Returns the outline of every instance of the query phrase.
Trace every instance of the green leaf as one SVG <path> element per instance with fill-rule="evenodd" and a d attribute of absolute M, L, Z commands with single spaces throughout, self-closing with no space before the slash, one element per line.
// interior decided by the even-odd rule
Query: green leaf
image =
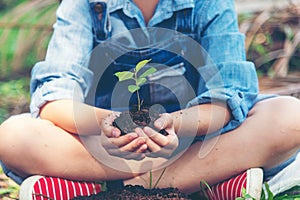
<path fill-rule="evenodd" d="M 145 78 L 150 75 L 157 71 L 156 68 L 152 67 L 150 68 L 144 72 L 144 73 L 140 75 L 140 78 Z"/>
<path fill-rule="evenodd" d="M 245 194 L 244 198 L 247 199 L 253 199 L 251 200 L 255 199 L 249 194 Z"/>
<path fill-rule="evenodd" d="M 126 71 L 122 71 L 124 72 L 116 72 L 114 75 L 118 77 L 119 81 L 130 80 L 128 79 L 133 79 L 134 73 Z"/>
<path fill-rule="evenodd" d="M 255 200 L 251 195 L 247 193 L 246 188 L 243 187 L 242 190 L 242 196 L 235 199 L 236 200 L 243 200 L 248 199 Z"/>
<path fill-rule="evenodd" d="M 132 93 L 133 93 L 140 89 L 140 87 L 135 85 L 129 85 L 128 87 L 128 91 Z"/>
<path fill-rule="evenodd" d="M 8 188 L 1 188 L 0 191 L 0 195 L 5 195 L 13 192 L 15 190 Z"/>
<path fill-rule="evenodd" d="M 242 193 L 243 197 L 245 196 L 247 192 L 246 193 L 246 188 L 243 187 L 242 189 Z"/>
<path fill-rule="evenodd" d="M 201 180 L 200 183 L 200 191 L 199 191 L 201 195 L 201 199 L 209 200 L 210 198 L 208 197 L 208 193 L 210 193 L 210 195 L 214 196 L 214 194 L 210 186 L 205 180 Z"/>
<path fill-rule="evenodd" d="M 274 196 L 270 189 L 268 184 L 267 183 L 263 184 L 265 185 L 265 188 L 267 192 L 268 196 L 268 200 L 273 200 L 274 198 Z"/>
<path fill-rule="evenodd" d="M 136 85 L 139 86 L 143 85 L 147 80 L 148 79 L 144 78 L 141 77 L 136 80 Z"/>
<path fill-rule="evenodd" d="M 152 60 L 150 58 L 149 60 L 145 60 L 141 61 L 136 65 L 135 70 L 136 73 L 141 69 L 148 63 Z"/>

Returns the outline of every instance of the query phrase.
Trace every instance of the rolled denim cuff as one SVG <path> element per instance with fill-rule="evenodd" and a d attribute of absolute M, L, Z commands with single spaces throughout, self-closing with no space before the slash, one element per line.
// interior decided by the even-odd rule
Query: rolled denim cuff
<path fill-rule="evenodd" d="M 17 183 L 17 184 L 21 185 L 21 184 L 24 180 L 25 179 L 21 177 L 13 172 L 9 169 L 7 167 L 0 159 L 0 166 L 2 167 L 3 171 L 6 175 L 7 176 Z"/>

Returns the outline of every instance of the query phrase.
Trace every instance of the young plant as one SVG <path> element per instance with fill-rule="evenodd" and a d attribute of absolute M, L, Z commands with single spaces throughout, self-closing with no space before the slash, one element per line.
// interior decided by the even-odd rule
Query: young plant
<path fill-rule="evenodd" d="M 139 90 L 143 84 L 145 84 L 147 80 L 147 77 L 157 71 L 156 70 L 154 67 L 151 67 L 142 73 L 141 74 L 139 73 L 142 68 L 152 60 L 150 59 L 148 60 L 144 60 L 139 62 L 135 67 L 133 72 L 129 71 L 116 72 L 114 75 L 118 77 L 119 82 L 127 80 L 134 80 L 134 84 L 128 86 L 128 91 L 132 93 L 136 92 L 137 96 L 137 101 L 138 110 L 142 109 L 141 108 L 141 101 L 140 97 Z"/>

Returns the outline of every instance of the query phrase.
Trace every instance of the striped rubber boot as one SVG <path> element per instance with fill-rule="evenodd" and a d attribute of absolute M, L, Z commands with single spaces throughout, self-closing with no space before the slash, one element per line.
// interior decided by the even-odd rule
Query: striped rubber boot
<path fill-rule="evenodd" d="M 239 197 L 246 197 L 242 199 L 248 200 L 252 199 L 259 200 L 261 196 L 263 181 L 263 173 L 262 169 L 258 168 L 252 168 L 242 173 L 223 182 L 213 186 L 208 189 L 206 185 L 201 188 L 205 188 L 198 193 L 194 194 L 199 196 L 199 199 L 218 200 L 235 200 Z M 247 198 L 246 195 L 251 198 Z M 244 195 L 243 192 L 243 187 L 244 189 Z"/>
<path fill-rule="evenodd" d="M 73 181 L 65 179 L 53 177 L 47 177 L 35 175 L 28 178 L 21 184 L 19 196 L 19 200 L 50 200 L 48 199 L 55 200 L 68 200 L 78 196 L 88 196 L 99 193 L 101 190 L 101 186 L 99 183 L 91 182 L 85 182 Z"/>

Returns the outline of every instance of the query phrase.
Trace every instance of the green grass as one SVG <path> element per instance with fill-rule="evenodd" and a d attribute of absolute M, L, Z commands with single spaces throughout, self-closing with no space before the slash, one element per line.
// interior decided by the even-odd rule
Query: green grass
<path fill-rule="evenodd" d="M 29 79 L 28 77 L 24 77 L 16 80 L 12 80 L 4 82 L 0 82 L 0 124 L 6 119 L 10 116 L 14 114 L 18 114 L 24 112 L 28 112 L 28 108 L 30 99 L 29 90 Z"/>
<path fill-rule="evenodd" d="M 19 185 L 18 185 L 4 175 L 1 166 L 0 168 L 0 199 L 5 200 L 9 200 L 18 199 L 19 187 Z"/>
<path fill-rule="evenodd" d="M 287 191 L 281 194 L 277 195 L 274 197 L 264 198 L 267 200 L 300 200 L 300 186 L 296 186 Z"/>

